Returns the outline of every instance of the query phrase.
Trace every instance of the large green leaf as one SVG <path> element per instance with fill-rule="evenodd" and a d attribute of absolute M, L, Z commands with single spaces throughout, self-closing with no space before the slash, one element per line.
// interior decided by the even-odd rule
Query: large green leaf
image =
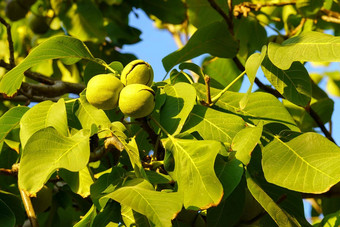
<path fill-rule="evenodd" d="M 245 123 L 242 118 L 233 114 L 230 114 L 219 111 L 203 106 L 196 105 L 190 113 L 189 117 L 187 121 L 184 126 L 183 130 L 190 133 L 196 131 L 200 134 L 203 139 L 208 140 L 217 140 L 226 143 L 230 143 L 235 135 L 241 130 L 245 127 Z"/>
<path fill-rule="evenodd" d="M 301 61 L 324 62 L 336 62 L 340 61 L 340 38 L 330 35 L 318 32 L 310 31 L 291 38 L 282 43 L 282 45 L 275 43 L 270 43 L 268 47 L 268 55 L 271 62 L 278 67 L 284 70 L 289 69 L 291 65 L 294 61 Z"/>
<path fill-rule="evenodd" d="M 83 41 L 87 41 L 100 42 L 104 41 L 106 35 L 104 27 L 104 22 L 103 18 L 102 13 L 94 3 L 90 0 L 82 0 L 76 2 L 68 9 L 67 13 L 59 16 L 61 19 L 68 33 L 74 37 L 78 38 Z"/>
<path fill-rule="evenodd" d="M 164 128 L 171 134 L 178 134 L 181 130 L 186 120 L 196 101 L 196 93 L 194 88 L 189 84 L 181 82 L 174 85 L 167 85 L 163 88 L 166 93 L 167 97 L 164 105 L 162 106 L 160 114 L 161 116 L 161 123 Z"/>
<path fill-rule="evenodd" d="M 195 209 L 202 208 L 202 209 L 217 205 L 221 201 L 223 194 L 223 188 L 214 171 L 214 164 L 216 156 L 221 150 L 225 149 L 220 142 L 209 140 L 201 140 L 199 141 L 183 139 L 178 139 L 171 137 L 164 141 L 163 143 L 167 153 L 171 153 L 173 155 L 175 163 L 175 170 L 169 174 L 177 181 L 178 187 L 178 192 L 182 193 L 184 201 L 183 202 L 186 209 L 190 207 Z"/>
<path fill-rule="evenodd" d="M 232 92 L 227 91 L 216 103 L 215 105 L 219 107 L 222 111 L 226 112 L 231 112 L 242 117 L 246 121 L 256 124 L 260 121 L 264 121 L 264 124 L 272 123 L 277 124 L 283 124 L 288 128 L 294 131 L 299 131 L 299 130 L 294 121 L 288 112 L 284 107 L 280 101 L 272 95 L 267 93 L 261 92 L 257 92 L 249 94 L 249 98 L 248 105 L 242 110 L 240 109 L 239 104 L 240 100 L 243 98 L 244 94 L 240 93 Z M 195 86 L 201 97 L 205 95 L 205 89 L 204 85 L 198 85 Z M 220 91 L 212 89 L 211 90 L 212 95 L 216 94 Z"/>
<path fill-rule="evenodd" d="M 70 171 L 76 172 L 84 169 L 89 160 L 90 151 L 89 144 L 89 130 L 82 130 L 71 137 L 66 137 L 61 134 L 55 129 L 51 127 L 48 127 L 40 130 L 33 134 L 27 142 L 22 154 L 18 176 L 19 186 L 22 189 L 33 195 L 42 188 L 44 184 L 55 170 L 59 168 L 64 168 Z"/>
<path fill-rule="evenodd" d="M 8 207 L 6 203 L 4 203 L 0 198 L 0 222 L 2 226 L 7 227 L 14 227 L 16 222 L 15 216 L 12 210 Z"/>
<path fill-rule="evenodd" d="M 182 24 L 186 19 L 186 8 L 184 3 L 180 0 L 170 0 L 172 1 L 165 0 L 161 0 L 156 2 L 152 0 L 145 0 L 141 2 L 143 10 L 148 14 L 150 14 L 155 16 L 160 19 L 163 23 L 178 24 Z"/>
<path fill-rule="evenodd" d="M 97 213 L 94 205 L 92 205 L 92 206 L 88 211 L 82 218 L 79 222 L 74 225 L 74 227 L 87 227 L 92 226 L 95 216 L 96 218 Z"/>
<path fill-rule="evenodd" d="M 50 126 L 54 127 L 61 135 L 67 136 L 68 134 L 67 116 L 66 111 L 65 103 L 63 99 L 59 99 L 58 103 L 54 103 L 51 101 L 45 101 L 38 104 L 33 107 L 25 113 L 20 122 L 20 140 L 24 148 L 26 143 L 31 136 L 36 132 L 41 129 Z"/>
<path fill-rule="evenodd" d="M 208 53 L 214 56 L 225 58 L 231 58 L 235 56 L 237 52 L 238 46 L 237 42 L 235 40 L 231 35 L 226 24 L 223 22 L 214 22 L 197 30 L 189 40 L 185 46 L 181 49 L 168 55 L 162 60 L 164 68 L 168 72 L 171 68 L 180 63 L 191 59 L 205 53 Z"/>
<path fill-rule="evenodd" d="M 85 95 L 85 91 L 84 91 L 80 94 L 79 101 L 79 105 L 77 110 L 76 111 L 76 115 L 84 129 L 90 129 L 93 124 L 97 126 L 98 127 L 105 128 L 109 128 L 109 127 L 111 123 L 104 111 L 95 107 L 88 102 Z"/>
<path fill-rule="evenodd" d="M 269 195 L 268 196 L 264 190 L 253 180 L 248 172 L 246 172 L 247 180 L 247 185 L 249 190 L 252 195 L 261 205 L 278 225 L 279 226 L 290 226 L 294 227 L 297 226 L 301 226 L 297 220 L 293 217 L 291 216 L 285 211 L 276 204 Z"/>
<path fill-rule="evenodd" d="M 326 192 L 332 186 L 340 181 L 340 148 L 322 136 L 316 133 L 305 133 L 287 142 L 283 142 L 279 137 L 275 136 L 273 141 L 264 147 L 262 163 L 265 177 L 268 182 L 293 190 L 308 193 L 319 193 Z"/>
<path fill-rule="evenodd" d="M 106 63 L 100 60 L 94 58 L 85 45 L 79 40 L 75 38 L 68 36 L 57 36 L 49 39 L 42 43 L 31 51 L 29 55 L 17 66 L 1 77 L 0 84 L 0 93 L 4 93 L 10 96 L 14 95 L 21 85 L 22 81 L 24 77 L 24 72 L 33 66 L 50 59 L 67 58 L 84 59 L 94 61 L 105 66 L 106 66 Z"/>
<path fill-rule="evenodd" d="M 266 57 L 262 63 L 262 70 L 264 74 L 269 81 L 276 89 L 278 91 L 287 99 L 295 104 L 303 107 L 309 104 L 310 100 L 311 100 L 312 90 L 311 80 L 307 71 L 305 67 L 299 62 L 294 62 L 288 70 L 282 70 L 271 63 L 269 59 Z"/>
<path fill-rule="evenodd" d="M 209 1 L 203 0 L 186 0 L 186 2 L 188 10 L 188 15 L 190 23 L 194 25 L 197 28 L 207 25 L 214 22 L 219 21 L 223 19 L 221 15 L 213 8 L 210 6 Z M 228 13 L 228 7 L 225 1 L 223 0 L 218 0 L 216 1 L 215 1 L 225 13 Z"/>
<path fill-rule="evenodd" d="M 11 109 L 1 116 L 0 121 L 1 128 L 0 129 L 0 143 L 3 142 L 6 137 L 11 131 L 13 129 L 19 124 L 22 117 L 29 109 L 28 107 L 23 106 L 19 106 L 17 107 L 11 108 Z"/>
<path fill-rule="evenodd" d="M 236 151 L 236 158 L 241 161 L 244 165 L 248 165 L 249 161 L 250 163 L 251 154 L 257 144 L 260 140 L 262 134 L 263 126 L 263 122 L 261 122 L 255 127 L 248 127 L 244 129 L 237 133 L 232 142 L 232 146 L 231 146 L 233 151 Z"/>
<path fill-rule="evenodd" d="M 156 191 L 154 191 L 152 185 L 146 181 L 137 178 L 128 182 L 122 187 L 111 193 L 105 196 L 114 200 L 126 206 L 130 207 L 134 210 L 144 215 L 156 226 L 171 226 L 171 221 L 182 208 L 182 199 L 180 193 L 176 192 L 171 193 L 167 193 Z"/>

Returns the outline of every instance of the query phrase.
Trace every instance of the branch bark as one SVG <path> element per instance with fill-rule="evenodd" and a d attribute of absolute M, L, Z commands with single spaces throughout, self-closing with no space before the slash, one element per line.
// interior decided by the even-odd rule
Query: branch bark
<path fill-rule="evenodd" d="M 23 189 L 18 189 L 20 190 L 20 194 L 26 211 L 26 213 L 31 223 L 32 227 L 37 227 L 39 226 L 38 223 L 35 212 L 33 208 L 33 206 L 30 198 Z"/>
<path fill-rule="evenodd" d="M 0 19 L 0 23 L 1 23 L 6 27 L 7 33 L 7 38 L 9 46 L 9 52 L 10 56 L 9 59 L 10 65 L 12 68 L 15 67 L 14 54 L 14 49 L 12 37 L 11 31 L 11 27 L 10 24 L 8 24 L 1 16 Z"/>

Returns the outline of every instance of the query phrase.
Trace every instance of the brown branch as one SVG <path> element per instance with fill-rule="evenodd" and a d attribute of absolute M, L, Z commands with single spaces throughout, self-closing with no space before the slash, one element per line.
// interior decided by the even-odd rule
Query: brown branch
<path fill-rule="evenodd" d="M 38 223 L 35 212 L 33 208 L 33 206 L 30 198 L 23 189 L 18 189 L 20 190 L 20 194 L 26 211 L 26 213 L 31 223 L 31 226 L 33 227 L 37 227 L 39 226 Z"/>
<path fill-rule="evenodd" d="M 13 172 L 12 169 L 0 168 L 0 174 L 7 175 L 13 175 L 11 176 L 15 175 L 13 176 L 17 175 L 17 172 Z"/>
<path fill-rule="evenodd" d="M 153 145 L 155 147 L 155 151 L 157 160 L 164 160 L 165 150 L 161 143 L 159 143 L 159 137 L 150 126 L 146 118 L 140 118 L 135 120 L 141 123 L 141 127 L 148 133 L 150 141 Z"/>
<path fill-rule="evenodd" d="M 40 96 L 44 97 L 51 98 L 57 97 L 67 93 L 73 93 L 78 94 L 82 92 L 85 88 L 85 84 L 72 83 L 60 81 L 54 81 L 56 82 L 52 85 L 36 84 L 32 84 L 24 82 L 23 82 L 21 87 L 23 91 L 32 96 Z"/>
<path fill-rule="evenodd" d="M 306 112 L 310 114 L 310 115 L 327 138 L 331 141 L 336 144 L 335 140 L 333 138 L 328 130 L 327 130 L 318 114 L 309 107 L 310 108 L 305 108 Z M 265 85 L 257 78 L 255 78 L 255 82 L 258 87 L 262 90 L 266 91 L 266 92 L 271 94 L 278 98 L 286 99 L 277 91 L 277 90 Z M 239 70 L 244 71 L 245 69 L 241 62 L 236 58 L 238 57 L 235 57 L 233 58 L 234 62 L 239 69 Z"/>
<path fill-rule="evenodd" d="M 228 27 L 229 30 L 232 35 L 234 35 L 232 19 L 231 20 L 232 15 L 230 15 L 228 16 L 220 7 L 215 1 L 216 0 L 208 0 L 210 4 L 211 7 L 222 16 L 226 23 L 227 23 Z"/>
<path fill-rule="evenodd" d="M 235 17 L 239 17 L 242 15 L 245 17 L 247 17 L 250 11 L 258 11 L 263 7 L 271 7 L 276 6 L 280 7 L 288 5 L 294 5 L 296 4 L 296 0 L 292 1 L 294 0 L 288 2 L 270 3 L 271 2 L 263 3 L 258 3 L 244 2 L 234 6 L 233 14 Z"/>
<path fill-rule="evenodd" d="M 0 23 L 1 23 L 6 27 L 7 33 L 7 38 L 9 46 L 9 50 L 10 58 L 9 56 L 10 65 L 12 68 L 15 67 L 14 54 L 14 49 L 12 37 L 11 31 L 11 27 L 10 24 L 8 24 L 1 16 L 0 19 Z"/>

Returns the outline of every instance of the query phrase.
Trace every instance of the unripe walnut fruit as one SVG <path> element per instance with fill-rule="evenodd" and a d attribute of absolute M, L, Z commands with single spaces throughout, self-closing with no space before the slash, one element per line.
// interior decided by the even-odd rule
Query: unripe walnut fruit
<path fill-rule="evenodd" d="M 12 21 L 16 21 L 21 19 L 24 18 L 28 11 L 28 9 L 24 8 L 19 4 L 17 0 L 8 0 L 6 6 L 5 11 L 6 17 L 10 19 Z"/>
<path fill-rule="evenodd" d="M 141 118 L 151 114 L 155 106 L 154 91 L 149 87 L 145 85 L 141 84 L 130 84 L 123 88 L 120 94 L 119 101 L 119 107 L 123 114 L 130 117 L 137 118 Z"/>
<path fill-rule="evenodd" d="M 100 74 L 91 78 L 87 84 L 86 97 L 89 103 L 96 107 L 100 109 L 106 110 L 113 109 L 117 107 L 119 95 L 124 86 L 121 81 L 112 74 Z"/>
<path fill-rule="evenodd" d="M 121 74 L 121 80 L 124 85 L 135 84 L 142 84 L 146 85 L 151 86 L 151 85 L 153 81 L 154 75 L 152 67 L 146 62 L 142 60 L 134 60 L 124 67 L 124 68 Z"/>

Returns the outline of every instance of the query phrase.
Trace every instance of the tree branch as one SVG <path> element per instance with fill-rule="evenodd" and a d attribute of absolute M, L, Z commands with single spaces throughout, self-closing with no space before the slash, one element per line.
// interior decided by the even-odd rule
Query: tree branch
<path fill-rule="evenodd" d="M 24 190 L 19 188 L 21 197 L 26 211 L 26 213 L 31 223 L 32 227 L 37 227 L 39 226 L 38 223 L 35 212 L 33 208 L 33 206 L 30 198 L 26 193 Z"/>
<path fill-rule="evenodd" d="M 216 0 L 208 0 L 210 4 L 211 7 L 217 12 L 221 15 L 226 22 L 228 26 L 228 28 L 231 34 L 234 35 L 232 19 L 232 15 L 230 15 L 228 16 L 220 7 L 215 1 Z"/>
<path fill-rule="evenodd" d="M 244 2 L 234 6 L 233 14 L 235 17 L 239 17 L 242 15 L 245 17 L 247 17 L 250 11 L 258 11 L 263 7 L 269 7 L 278 6 L 280 7 L 288 5 L 294 5 L 296 4 L 296 0 L 293 0 L 288 2 L 270 3 L 271 2 L 263 3 L 258 3 Z"/>
<path fill-rule="evenodd" d="M 10 24 L 8 24 L 1 16 L 0 19 L 0 23 L 1 23 L 6 27 L 7 33 L 7 38 L 9 46 L 9 52 L 10 56 L 9 59 L 10 65 L 12 68 L 15 67 L 14 54 L 14 49 L 12 37 L 11 32 L 11 28 Z"/>

